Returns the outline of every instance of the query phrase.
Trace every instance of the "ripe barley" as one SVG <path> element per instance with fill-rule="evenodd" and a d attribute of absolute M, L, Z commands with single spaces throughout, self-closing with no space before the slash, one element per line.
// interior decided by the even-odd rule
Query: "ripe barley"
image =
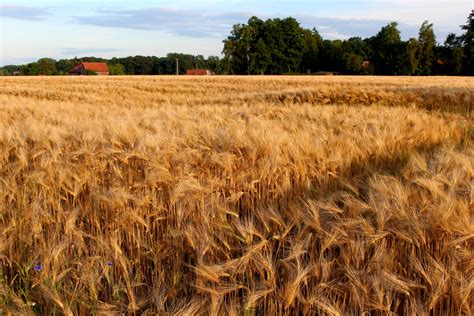
<path fill-rule="evenodd" d="M 474 80 L 463 78 L 303 77 L 195 78 L 157 77 L 43 78 L 1 78 L 0 90 L 0 313 L 82 314 L 119 313 L 236 314 L 327 314 L 398 313 L 469 314 L 473 313 L 474 269 L 473 183 L 474 171 L 473 128 Z"/>

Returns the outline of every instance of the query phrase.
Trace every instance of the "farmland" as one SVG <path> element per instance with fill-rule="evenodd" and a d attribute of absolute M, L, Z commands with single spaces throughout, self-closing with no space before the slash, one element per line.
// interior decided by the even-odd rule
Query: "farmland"
<path fill-rule="evenodd" d="M 474 82 L 473 78 L 343 77 L 263 77 L 24 77 L 0 79 L 0 313 L 79 314 L 100 313 L 227 314 L 242 315 L 391 313 L 473 314 L 474 304 L 474 180 L 473 124 Z"/>

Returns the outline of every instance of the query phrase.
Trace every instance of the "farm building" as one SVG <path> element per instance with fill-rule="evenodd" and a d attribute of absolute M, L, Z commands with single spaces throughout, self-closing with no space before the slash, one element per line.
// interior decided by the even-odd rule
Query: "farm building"
<path fill-rule="evenodd" d="M 94 72 L 98 75 L 109 75 L 109 71 L 108 67 L 106 63 L 94 62 L 81 62 L 81 63 L 77 65 L 71 70 L 69 72 L 70 75 L 86 75 L 88 71 L 93 72 Z"/>
<path fill-rule="evenodd" d="M 202 76 L 205 75 L 210 75 L 212 74 L 211 71 L 204 69 L 189 69 L 188 71 L 187 69 L 186 75 L 198 75 Z"/>

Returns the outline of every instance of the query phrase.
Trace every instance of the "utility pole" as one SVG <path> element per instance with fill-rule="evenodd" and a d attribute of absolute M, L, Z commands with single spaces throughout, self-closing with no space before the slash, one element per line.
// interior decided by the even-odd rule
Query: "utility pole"
<path fill-rule="evenodd" d="M 179 60 L 180 59 L 176 58 L 176 74 L 178 77 L 179 73 Z"/>

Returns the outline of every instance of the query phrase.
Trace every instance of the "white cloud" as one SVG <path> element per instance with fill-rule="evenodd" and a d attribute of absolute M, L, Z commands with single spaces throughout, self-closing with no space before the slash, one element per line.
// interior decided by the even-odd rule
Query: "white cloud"
<path fill-rule="evenodd" d="M 0 4 L 0 17 L 5 18 L 12 18 L 16 19 L 34 21 L 39 21 L 44 20 L 51 14 L 47 8 L 35 7 L 31 6 L 19 5 L 6 3 Z"/>
<path fill-rule="evenodd" d="M 225 33 L 229 32 L 233 24 L 244 21 L 252 15 L 238 12 L 226 13 L 213 13 L 209 11 L 195 11 L 175 8 L 161 7 L 153 8 L 127 10 L 112 10 L 106 9 L 98 11 L 95 15 L 76 17 L 76 21 L 81 24 L 103 27 L 132 29 L 149 30 L 163 30 L 180 36 L 197 37 L 222 37 Z"/>

